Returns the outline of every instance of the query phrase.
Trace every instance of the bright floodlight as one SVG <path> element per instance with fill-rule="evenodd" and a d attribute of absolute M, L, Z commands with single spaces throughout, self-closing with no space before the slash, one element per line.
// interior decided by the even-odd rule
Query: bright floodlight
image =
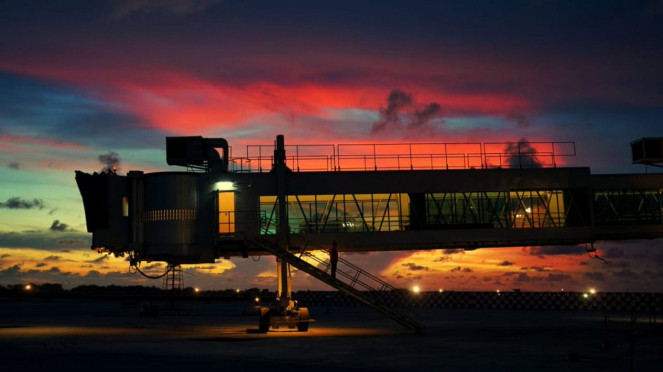
<path fill-rule="evenodd" d="M 584 293 L 583 296 L 584 298 L 588 298 L 590 296 L 586 293 Z"/>
<path fill-rule="evenodd" d="M 240 291 L 240 289 L 236 289 L 236 293 L 239 293 Z"/>
<path fill-rule="evenodd" d="M 32 285 L 31 284 L 27 284 L 26 286 L 25 284 L 25 290 L 31 291 L 30 290 L 32 289 Z"/>
<path fill-rule="evenodd" d="M 591 288 L 590 291 L 591 294 L 595 294 L 596 292 L 595 288 Z"/>
<path fill-rule="evenodd" d="M 197 293 L 201 290 L 197 287 L 193 289 L 195 290 L 194 291 Z"/>
<path fill-rule="evenodd" d="M 420 293 L 420 287 L 416 285 L 412 288 L 412 291 L 415 293 Z"/>
<path fill-rule="evenodd" d="M 215 185 L 217 190 L 222 191 L 229 191 L 236 190 L 236 188 L 233 182 L 227 181 L 220 181 L 222 182 L 217 182 Z"/>
<path fill-rule="evenodd" d="M 439 289 L 439 292 L 442 293 L 443 291 L 443 289 Z"/>
<path fill-rule="evenodd" d="M 255 302 L 259 302 L 260 300 L 259 296 L 258 298 L 257 296 L 255 299 Z"/>

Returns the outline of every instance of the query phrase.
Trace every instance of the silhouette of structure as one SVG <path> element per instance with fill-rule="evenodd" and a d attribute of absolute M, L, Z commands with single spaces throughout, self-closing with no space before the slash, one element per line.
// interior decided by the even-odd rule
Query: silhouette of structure
<path fill-rule="evenodd" d="M 196 137 L 171 137 L 167 139 L 167 164 L 187 167 L 187 172 L 128 173 L 125 177 L 110 172 L 92 175 L 77 171 L 75 176 L 84 202 L 88 231 L 92 233 L 92 249 L 131 256 L 131 266 L 138 270 L 142 261 L 164 261 L 171 265 L 214 262 L 217 257 L 277 256 L 278 294 L 276 305 L 261 310 L 260 330 L 286 325 L 306 332 L 310 321 L 308 311 L 292 301 L 289 270 L 291 265 L 340 290 L 418 332 L 424 328 L 415 321 L 381 303 L 365 291 L 394 289 L 357 267 L 351 269 L 353 276 L 334 278 L 321 269 L 302 260 L 302 255 L 326 246 L 336 238 L 339 252 L 349 252 L 494 247 L 590 244 L 598 240 L 663 238 L 662 210 L 663 174 L 592 175 L 589 168 L 559 167 L 565 156 L 575 156 L 574 143 L 413 144 L 285 146 L 284 136 L 277 136 L 274 146 L 247 146 L 247 157 L 232 157 L 227 140 Z M 650 161 L 655 154 L 651 150 L 641 155 Z M 640 147 L 632 143 L 635 158 Z"/>

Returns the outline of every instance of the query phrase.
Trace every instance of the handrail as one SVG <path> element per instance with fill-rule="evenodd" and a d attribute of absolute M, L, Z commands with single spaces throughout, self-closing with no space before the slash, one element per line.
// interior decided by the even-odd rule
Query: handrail
<path fill-rule="evenodd" d="M 397 170 L 485 169 L 498 168 L 557 167 L 560 158 L 576 156 L 575 142 L 525 142 L 425 143 L 407 143 L 403 144 L 391 143 L 370 144 L 358 143 L 331 145 L 287 145 L 286 149 L 290 155 L 286 157 L 286 163 L 290 170 L 297 172 L 370 171 Z M 234 157 L 230 159 L 232 172 L 271 172 L 274 163 L 271 145 L 247 145 L 246 157 Z"/>
<path fill-rule="evenodd" d="M 339 262 L 347 266 L 356 272 L 356 275 L 353 277 L 341 270 L 337 269 L 337 273 L 351 280 L 352 285 L 354 288 L 354 283 L 361 284 L 365 288 L 371 291 L 398 290 L 399 289 L 385 281 L 344 259 L 339 256 Z M 322 251 L 326 251 L 326 250 L 310 240 L 298 234 L 291 234 L 302 240 L 307 241 L 307 247 L 309 243 L 318 249 L 312 250 L 306 250 L 305 248 L 300 252 L 320 264 L 326 264 L 325 273 L 330 266 L 330 262 L 324 261 L 313 255 L 310 252 L 317 250 Z M 363 275 L 380 284 L 380 289 L 376 289 L 358 279 L 362 275 Z"/>

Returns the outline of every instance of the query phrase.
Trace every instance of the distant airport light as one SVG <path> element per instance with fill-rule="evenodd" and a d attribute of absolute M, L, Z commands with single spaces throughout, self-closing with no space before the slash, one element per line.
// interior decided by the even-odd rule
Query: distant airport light
<path fill-rule="evenodd" d="M 592 295 L 596 293 L 596 289 L 595 288 L 591 288 L 589 292 L 592 294 Z"/>
<path fill-rule="evenodd" d="M 30 284 L 25 285 L 25 290 L 30 291 L 32 289 L 32 285 Z"/>
<path fill-rule="evenodd" d="M 222 181 L 220 182 L 216 182 L 216 184 L 215 185 L 217 190 L 224 191 L 229 191 L 236 190 L 236 188 L 233 182 L 227 181 Z"/>
<path fill-rule="evenodd" d="M 412 291 L 416 294 L 420 293 L 420 291 L 421 291 L 419 286 L 415 285 L 412 289 Z"/>
<path fill-rule="evenodd" d="M 260 298 L 259 297 L 255 297 L 255 299 L 254 299 L 256 303 L 260 302 Z"/>
<path fill-rule="evenodd" d="M 584 298 L 588 298 L 589 296 L 589 294 L 585 293 L 583 295 Z"/>
<path fill-rule="evenodd" d="M 443 289 L 439 289 L 440 294 L 441 293 L 445 291 Z"/>
<path fill-rule="evenodd" d="M 562 287 L 561 291 L 563 292 L 564 290 Z"/>
<path fill-rule="evenodd" d="M 194 287 L 194 291 L 197 293 L 201 291 L 200 290 L 197 286 L 195 289 Z"/>
<path fill-rule="evenodd" d="M 236 289 L 236 293 L 240 293 L 240 289 Z"/>

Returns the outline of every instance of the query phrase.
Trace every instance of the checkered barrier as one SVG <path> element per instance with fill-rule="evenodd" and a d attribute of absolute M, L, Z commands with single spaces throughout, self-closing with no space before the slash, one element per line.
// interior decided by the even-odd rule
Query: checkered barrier
<path fill-rule="evenodd" d="M 618 311 L 652 311 L 659 312 L 663 311 L 663 293 L 602 293 L 590 294 L 571 292 L 462 292 L 447 291 L 443 292 L 424 292 L 416 294 L 405 291 L 387 291 L 385 292 L 370 292 L 371 296 L 389 306 L 397 308 L 407 307 L 422 308 L 451 308 L 467 309 L 471 308 L 500 309 L 546 310 L 597 310 Z M 340 292 L 330 291 L 300 291 L 293 294 L 293 298 L 299 302 L 300 306 L 363 306 L 360 302 Z"/>

